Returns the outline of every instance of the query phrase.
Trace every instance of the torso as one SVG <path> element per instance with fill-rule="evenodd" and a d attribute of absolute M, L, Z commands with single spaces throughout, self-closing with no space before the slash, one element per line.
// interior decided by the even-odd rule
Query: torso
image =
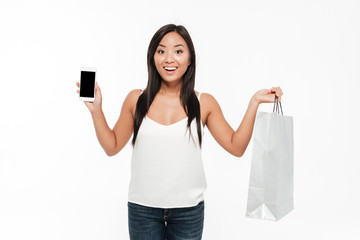
<path fill-rule="evenodd" d="M 179 121 L 187 117 L 185 112 L 178 97 L 172 97 L 162 96 L 157 94 L 150 107 L 147 114 L 147 117 L 163 125 L 170 125 Z M 200 108 L 201 118 L 203 126 L 205 126 L 207 118 L 209 114 L 209 110 L 208 110 L 204 101 L 204 97 L 203 93 L 200 97 Z M 136 101 L 134 105 L 132 111 L 133 115 L 135 117 Z M 199 96 L 199 92 L 195 91 L 197 97 Z M 139 89 L 139 97 L 141 93 Z"/>

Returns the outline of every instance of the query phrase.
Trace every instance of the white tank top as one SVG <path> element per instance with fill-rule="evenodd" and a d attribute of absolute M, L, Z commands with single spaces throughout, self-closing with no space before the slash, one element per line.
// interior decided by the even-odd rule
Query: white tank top
<path fill-rule="evenodd" d="M 207 187 L 205 175 L 202 162 L 202 153 L 199 144 L 195 117 L 191 123 L 191 131 L 192 137 L 189 138 L 189 132 L 187 129 L 187 123 L 188 117 L 170 125 L 163 125 L 145 116 L 140 126 L 135 144 L 132 152 L 131 165 L 131 178 L 129 186 L 128 201 L 142 205 L 151 207 L 166 208 L 172 208 L 196 206 L 199 202 L 204 200 L 204 193 Z M 200 122 L 202 135 L 204 135 L 204 130 L 201 120 Z M 200 93 L 198 97 L 200 101 Z"/>

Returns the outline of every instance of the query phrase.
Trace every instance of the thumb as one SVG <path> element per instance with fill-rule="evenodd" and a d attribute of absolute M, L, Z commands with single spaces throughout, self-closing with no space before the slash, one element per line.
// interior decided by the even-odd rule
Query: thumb
<path fill-rule="evenodd" d="M 97 82 L 95 84 L 95 90 L 98 91 L 99 91 L 99 94 L 101 92 L 100 88 Z"/>

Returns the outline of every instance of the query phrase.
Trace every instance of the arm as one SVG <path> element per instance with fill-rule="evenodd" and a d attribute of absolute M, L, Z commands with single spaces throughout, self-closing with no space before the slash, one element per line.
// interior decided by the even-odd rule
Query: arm
<path fill-rule="evenodd" d="M 233 133 L 231 141 L 234 149 L 236 152 L 236 156 L 240 157 L 244 154 L 252 135 L 255 119 L 258 107 L 260 103 L 256 101 L 254 97 L 252 97 L 250 101 L 246 112 L 240 125 L 237 130 Z"/>
<path fill-rule="evenodd" d="M 100 110 L 91 112 L 92 117 L 98 140 L 100 144 L 108 156 L 113 156 L 120 152 L 123 148 L 128 142 L 133 133 L 133 127 L 134 129 L 133 120 L 133 116 L 132 109 L 136 104 L 140 91 L 138 90 L 132 90 L 126 97 L 122 106 L 120 115 L 113 129 L 111 130 L 109 128 L 103 113 L 101 109 Z"/>
<path fill-rule="evenodd" d="M 119 118 L 112 131 L 107 124 L 101 105 L 102 105 L 102 98 L 100 88 L 96 82 L 95 95 L 95 102 L 85 102 L 91 114 L 96 133 L 97 139 L 107 155 L 110 156 L 116 155 L 126 144 L 129 140 L 133 132 L 133 117 L 132 110 L 136 104 L 137 99 L 140 94 L 140 90 L 133 90 L 129 93 L 124 101 Z M 79 88 L 79 84 L 77 83 L 77 84 Z"/>
<path fill-rule="evenodd" d="M 91 112 L 91 114 L 97 138 L 101 146 L 104 150 L 107 155 L 111 156 L 115 154 L 112 154 L 116 144 L 116 137 L 114 133 L 109 127 L 107 123 L 104 115 L 102 109 L 100 109 L 97 111 Z"/>
<path fill-rule="evenodd" d="M 259 104 L 267 102 L 274 102 L 275 94 L 281 99 L 282 92 L 280 88 L 273 88 L 268 90 L 264 89 L 259 91 L 252 97 L 250 101 L 246 112 L 241 123 L 236 131 L 234 131 L 225 119 L 223 115 L 220 107 L 216 100 L 210 94 L 206 94 L 207 96 L 207 105 L 210 110 L 207 122 L 207 126 L 210 132 L 218 143 L 227 151 L 233 155 L 239 157 L 243 155 L 250 141 L 252 134 L 255 121 L 256 114 Z"/>

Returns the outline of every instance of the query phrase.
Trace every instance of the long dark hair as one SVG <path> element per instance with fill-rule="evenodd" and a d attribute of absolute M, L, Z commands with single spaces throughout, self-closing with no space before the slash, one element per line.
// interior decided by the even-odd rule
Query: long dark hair
<path fill-rule="evenodd" d="M 160 88 L 162 79 L 155 66 L 154 55 L 160 42 L 165 35 L 170 32 L 175 32 L 182 36 L 187 44 L 190 54 L 190 64 L 183 76 L 183 81 L 180 93 L 180 100 L 187 116 L 188 116 L 187 129 L 190 132 L 189 139 L 191 134 L 191 123 L 194 118 L 196 118 L 198 136 L 200 148 L 201 148 L 202 138 L 201 130 L 200 105 L 194 90 L 196 63 L 194 46 L 191 38 L 188 32 L 184 26 L 180 25 L 169 24 L 160 28 L 154 35 L 149 44 L 147 55 L 148 77 L 148 82 L 146 87 L 143 92 L 139 97 L 136 106 L 134 121 L 134 132 L 132 142 L 132 146 L 134 147 L 136 139 L 141 123 Z"/>

